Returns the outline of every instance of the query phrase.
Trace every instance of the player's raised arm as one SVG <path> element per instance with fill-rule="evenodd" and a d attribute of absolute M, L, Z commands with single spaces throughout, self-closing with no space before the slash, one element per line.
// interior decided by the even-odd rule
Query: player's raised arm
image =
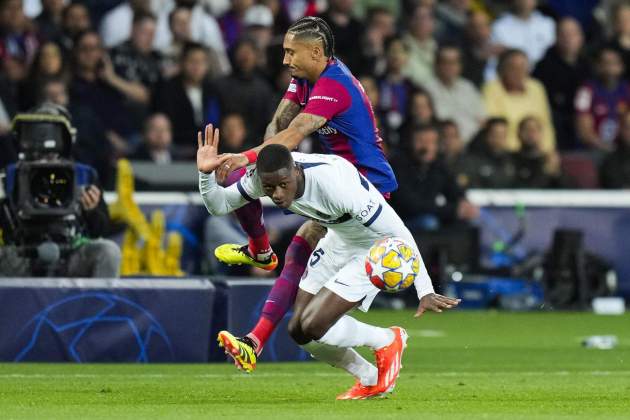
<path fill-rule="evenodd" d="M 219 129 L 214 129 L 212 124 L 208 124 L 205 128 L 205 137 L 199 130 L 197 140 L 198 144 L 197 157 L 197 165 L 199 172 L 206 174 L 210 174 L 219 166 L 226 161 L 230 157 L 227 155 L 223 156 L 219 156 L 218 152 L 219 136 Z"/>
<path fill-rule="evenodd" d="M 245 176 L 235 184 L 225 188 L 218 185 L 216 181 L 215 172 L 218 167 L 228 165 L 229 155 L 218 155 L 219 131 L 210 124 L 205 127 L 205 139 L 200 131 L 198 137 L 197 165 L 199 172 L 199 188 L 202 199 L 208 211 L 213 215 L 223 215 L 243 206 L 256 195 L 252 190 L 252 176 Z"/>

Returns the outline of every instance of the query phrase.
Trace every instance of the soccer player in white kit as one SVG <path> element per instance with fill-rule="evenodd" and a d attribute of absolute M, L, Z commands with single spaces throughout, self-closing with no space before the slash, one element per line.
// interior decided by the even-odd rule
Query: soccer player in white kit
<path fill-rule="evenodd" d="M 205 142 L 199 132 L 197 160 L 200 193 L 205 206 L 212 215 L 221 215 L 229 213 L 253 200 L 267 195 L 279 207 L 314 220 L 328 227 L 328 232 L 311 255 L 307 269 L 301 280 L 292 318 L 289 323 L 289 332 L 294 340 L 317 359 L 344 369 L 358 379 L 351 389 L 340 395 L 337 399 L 363 399 L 381 395 L 392 391 L 399 373 L 407 335 L 402 327 L 381 328 L 360 322 L 345 313 L 356 307 L 366 312 L 379 291 L 369 280 L 365 272 L 364 262 L 368 251 L 375 241 L 387 237 L 400 237 L 418 250 L 412 235 L 378 190 L 349 162 L 342 157 L 330 155 L 291 153 L 284 145 L 272 144 L 261 149 L 256 165 L 249 167 L 246 174 L 237 183 L 225 188 L 217 184 L 214 172 L 229 156 L 218 156 L 219 133 L 208 125 Z M 425 266 L 421 263 L 421 269 L 414 282 L 420 302 L 419 311 L 432 310 L 439 312 L 457 306 L 458 300 L 435 294 Z M 368 346 L 375 352 L 377 368 L 359 355 L 352 347 Z"/>

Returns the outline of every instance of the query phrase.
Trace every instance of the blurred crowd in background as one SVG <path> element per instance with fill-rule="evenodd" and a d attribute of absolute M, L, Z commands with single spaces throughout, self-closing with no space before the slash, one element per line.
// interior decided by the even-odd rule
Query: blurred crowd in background
<path fill-rule="evenodd" d="M 397 172 L 406 203 L 402 211 L 417 215 L 427 203 L 409 198 L 420 184 L 448 197 L 468 188 L 630 188 L 630 1 L 598 0 L 399 0 L 0 0 L 0 159 L 2 166 L 17 158 L 9 138 L 11 117 L 46 100 L 68 106 L 78 131 L 75 158 L 96 168 L 106 189 L 113 188 L 117 159 L 154 161 L 156 165 L 195 159 L 196 132 L 209 122 L 222 128 L 222 152 L 238 152 L 261 143 L 266 126 L 292 77 L 283 65 L 283 35 L 291 22 L 304 15 L 320 15 L 331 25 L 336 41 L 336 54 L 361 82 L 372 103 L 388 153 Z M 444 210 L 466 219 L 474 216 L 475 208 L 459 205 Z M 318 151 L 317 140 L 304 144 L 305 151 Z"/>

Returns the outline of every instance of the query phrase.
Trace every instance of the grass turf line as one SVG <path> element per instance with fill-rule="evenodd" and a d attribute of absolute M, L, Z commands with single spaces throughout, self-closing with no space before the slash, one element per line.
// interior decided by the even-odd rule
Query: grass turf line
<path fill-rule="evenodd" d="M 295 419 L 300 418 L 402 418 L 406 419 L 537 418 L 630 418 L 630 316 L 608 317 L 579 313 L 538 313 L 458 312 L 425 315 L 420 319 L 412 319 L 412 312 L 372 311 L 367 314 L 354 313 L 358 318 L 379 325 L 403 325 L 410 333 L 409 346 L 395 393 L 389 399 L 366 401 L 335 401 L 334 397 L 352 384 L 353 380 L 341 371 L 320 363 L 262 363 L 252 375 L 241 374 L 228 364 L 190 365 L 88 365 L 64 364 L 0 364 L 0 418 L 82 419 L 89 418 L 249 418 Z M 617 334 L 621 344 L 615 349 L 605 351 L 581 348 L 583 336 Z"/>

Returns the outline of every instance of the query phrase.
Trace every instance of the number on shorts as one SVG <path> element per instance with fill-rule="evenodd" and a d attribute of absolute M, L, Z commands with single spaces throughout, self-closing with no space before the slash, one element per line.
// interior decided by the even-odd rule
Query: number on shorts
<path fill-rule="evenodd" d="M 324 251 L 322 248 L 318 248 L 313 252 L 310 263 L 308 264 L 312 267 L 316 265 L 320 260 L 322 255 L 324 255 Z"/>

